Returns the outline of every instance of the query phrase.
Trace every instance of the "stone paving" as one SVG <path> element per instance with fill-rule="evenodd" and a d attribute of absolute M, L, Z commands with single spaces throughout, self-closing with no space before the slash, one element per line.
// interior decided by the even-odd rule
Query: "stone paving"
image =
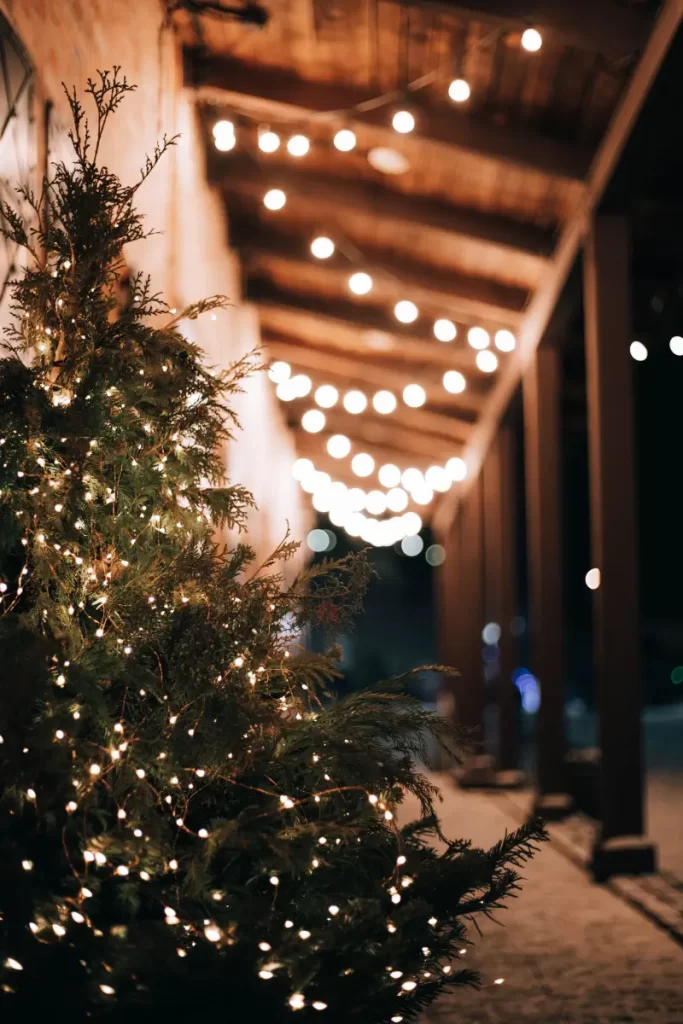
<path fill-rule="evenodd" d="M 587 875 L 560 850 L 557 840 L 551 840 L 526 868 L 523 890 L 496 922 L 482 923 L 483 936 L 472 935 L 476 941 L 465 957 L 482 972 L 482 990 L 457 990 L 429 1010 L 425 1018 L 428 1024 L 620 1024 L 683 1024 L 683 947 L 610 889 L 592 884 Z M 471 838 L 477 845 L 487 846 L 516 825 L 518 815 L 498 799 L 481 793 L 457 791 L 445 775 L 438 780 L 445 798 L 440 812 L 446 835 Z M 493 984 L 504 977 L 504 984 Z"/>

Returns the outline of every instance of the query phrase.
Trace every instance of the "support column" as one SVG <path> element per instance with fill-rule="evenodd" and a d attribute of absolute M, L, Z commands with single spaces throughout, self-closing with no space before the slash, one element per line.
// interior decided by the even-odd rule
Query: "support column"
<path fill-rule="evenodd" d="M 496 761 L 496 781 L 498 785 L 509 786 L 520 785 L 523 781 L 519 766 L 519 698 L 511 676 L 517 664 L 516 651 L 517 643 L 512 631 L 512 621 L 517 613 L 517 536 L 516 438 L 511 427 L 502 426 L 487 455 L 483 470 L 484 480 L 485 580 L 485 619 L 500 625 L 499 655 L 495 684 L 498 714 L 498 743 Z"/>
<path fill-rule="evenodd" d="M 642 697 L 639 658 L 639 616 L 634 458 L 634 420 L 632 388 L 630 282 L 630 252 L 628 223 L 624 216 L 596 216 L 587 237 L 584 264 L 584 292 L 592 546 L 593 567 L 600 570 L 600 585 L 594 594 L 594 641 L 601 758 L 600 783 L 602 830 L 594 852 L 593 867 L 597 876 L 655 870 L 655 848 L 644 840 L 642 725 Z"/>
<path fill-rule="evenodd" d="M 563 577 L 561 509 L 561 423 L 560 410 L 561 376 L 560 355 L 555 348 L 549 346 L 538 349 L 524 376 L 523 385 L 527 506 L 527 535 L 529 594 L 529 622 L 531 645 L 531 667 L 540 684 L 541 701 L 537 722 L 537 810 L 547 818 L 563 816 L 571 810 L 565 774 Z"/>
<path fill-rule="evenodd" d="M 460 634 L 458 588 L 460 571 L 459 558 L 459 535 L 460 527 L 459 510 L 447 533 L 443 538 L 445 558 L 435 575 L 439 660 L 446 667 L 457 668 L 460 662 Z M 441 679 L 437 703 L 437 709 L 440 716 L 457 726 L 455 703 L 455 678 L 444 674 Z M 445 763 L 448 758 L 439 759 L 438 767 L 444 770 L 456 767 L 453 763 Z"/>

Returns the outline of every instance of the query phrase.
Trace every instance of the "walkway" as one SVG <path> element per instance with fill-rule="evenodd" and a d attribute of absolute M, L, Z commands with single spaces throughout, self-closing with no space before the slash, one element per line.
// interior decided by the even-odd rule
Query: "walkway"
<path fill-rule="evenodd" d="M 431 1024 L 632 1024 L 683 1024 L 683 948 L 609 890 L 591 884 L 585 874 L 549 843 L 525 869 L 527 881 L 518 900 L 498 916 L 499 924 L 485 921 L 475 947 L 466 954 L 483 974 L 483 991 L 457 990 L 430 1010 L 426 1019 Z M 443 777 L 442 821 L 447 835 L 471 838 L 477 845 L 488 846 L 516 824 L 496 800 L 480 794 L 459 792 Z M 505 978 L 503 985 L 493 985 L 495 978 Z"/>

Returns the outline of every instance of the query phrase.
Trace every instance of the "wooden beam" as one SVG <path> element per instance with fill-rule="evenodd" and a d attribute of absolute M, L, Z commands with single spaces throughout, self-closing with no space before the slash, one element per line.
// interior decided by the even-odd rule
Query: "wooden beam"
<path fill-rule="evenodd" d="M 364 442 L 430 459 L 430 464 L 441 462 L 460 453 L 471 428 L 458 419 L 422 410 L 409 410 L 409 416 L 391 417 L 391 423 L 383 416 L 369 412 L 356 416 L 347 413 L 343 410 L 332 409 L 325 411 L 327 432 L 345 434 L 359 443 Z"/>
<path fill-rule="evenodd" d="M 460 518 L 458 604 L 456 612 L 460 617 L 461 636 L 458 645 L 459 662 L 456 666 L 462 674 L 455 681 L 455 719 L 459 727 L 466 731 L 474 755 L 482 754 L 485 699 L 481 634 L 484 624 L 483 505 L 482 485 L 480 479 L 466 497 Z"/>
<path fill-rule="evenodd" d="M 612 59 L 621 59 L 642 48 L 647 39 L 652 20 L 645 11 L 602 0 L 577 0 L 569 4 L 560 0 L 486 0 L 400 0 L 405 5 L 416 6 L 455 16 L 460 19 L 470 19 L 494 25 L 503 30 L 520 31 L 527 27 L 533 27 L 556 36 L 564 42 L 585 50 L 598 52 Z"/>
<path fill-rule="evenodd" d="M 330 383 L 340 388 L 360 387 L 370 398 L 373 391 L 388 389 L 394 393 L 399 403 L 396 413 L 391 414 L 391 421 L 405 413 L 421 415 L 419 411 L 403 405 L 401 398 L 403 389 L 417 378 L 414 370 L 389 367 L 379 361 L 360 360 L 299 344 L 296 340 L 274 336 L 263 330 L 262 339 L 272 360 L 285 360 L 298 371 L 303 371 L 315 376 L 314 385 Z M 427 404 L 447 408 L 458 418 L 469 420 L 481 409 L 482 397 L 465 391 L 459 395 L 452 395 L 444 390 L 441 374 L 434 374 L 428 365 L 419 374 L 419 383 L 424 387 L 427 394 Z"/>
<path fill-rule="evenodd" d="M 435 461 L 429 456 L 412 452 L 407 453 L 395 447 L 389 447 L 357 438 L 354 431 L 345 431 L 352 442 L 352 450 L 348 457 L 341 459 L 333 458 L 326 453 L 327 439 L 333 435 L 331 431 L 313 435 L 304 431 L 299 425 L 291 425 L 298 450 L 307 455 L 318 465 L 318 460 L 325 460 L 325 465 L 318 468 L 323 468 L 334 476 L 329 467 L 336 468 L 336 478 L 348 483 L 349 479 L 355 481 L 355 485 L 365 488 L 371 485 L 383 489 L 383 485 L 379 484 L 374 477 L 363 479 L 354 476 L 350 463 L 354 454 L 365 452 L 371 455 L 375 461 L 377 468 L 389 463 L 397 465 L 402 471 L 410 467 L 417 468 L 424 472 Z"/>
<path fill-rule="evenodd" d="M 387 105 L 359 113 L 351 109 L 377 98 L 377 91 L 346 85 L 300 79 L 290 72 L 252 65 L 216 55 L 206 55 L 187 49 L 184 54 L 184 84 L 196 90 L 201 98 L 213 103 L 227 105 L 258 117 L 301 123 L 315 115 L 328 114 L 331 125 L 356 123 L 373 126 L 377 140 L 389 142 L 394 148 L 414 152 L 415 143 L 424 140 L 452 149 L 455 160 L 459 151 L 474 153 L 496 162 L 532 170 L 555 178 L 583 181 L 590 162 L 590 155 L 580 145 L 544 137 L 524 130 L 502 129 L 491 122 L 457 111 L 452 104 L 426 105 L 420 93 L 411 95 L 411 105 L 415 108 L 417 125 L 411 140 L 398 135 L 390 126 L 390 109 Z M 402 98 L 397 92 L 396 103 Z"/>
<path fill-rule="evenodd" d="M 460 338 L 453 344 L 436 343 L 429 323 L 419 321 L 410 325 L 402 325 L 384 309 L 342 300 L 332 300 L 282 289 L 265 277 L 248 277 L 244 297 L 259 306 L 266 331 L 285 331 L 305 340 L 300 332 L 306 324 L 312 333 L 305 339 L 330 349 L 343 348 L 371 359 L 380 354 L 388 362 L 395 360 L 421 365 L 440 365 L 444 370 L 453 368 L 471 371 L 473 390 L 487 392 L 491 385 L 491 377 L 476 370 L 475 354 Z"/>
<path fill-rule="evenodd" d="M 456 206 L 436 199 L 397 192 L 378 182 L 349 179 L 325 172 L 324 176 L 281 164 L 273 164 L 273 157 L 265 167 L 240 153 L 211 157 L 212 175 L 223 190 L 240 196 L 257 194 L 260 202 L 264 187 L 271 187 L 273 181 L 291 197 L 313 203 L 318 211 L 331 209 L 341 215 L 342 224 L 344 211 L 361 211 L 394 223 L 398 232 L 402 226 L 414 226 L 468 240 L 475 240 L 518 253 L 538 257 L 543 264 L 554 248 L 555 232 L 499 215 Z"/>
<path fill-rule="evenodd" d="M 537 750 L 536 769 L 540 806 L 545 798 L 565 794 L 564 669 L 564 639 L 562 554 L 560 421 L 561 381 L 560 355 L 556 348 L 546 347 L 538 351 L 524 378 L 524 427 L 525 449 L 528 575 L 529 583 L 529 622 L 531 642 L 531 667 L 539 682 L 541 699 L 537 723 Z"/>
<path fill-rule="evenodd" d="M 526 310 L 518 332 L 518 346 L 498 377 L 467 450 L 468 478 L 458 494 L 452 492 L 440 503 L 435 523 L 438 532 L 445 531 L 459 499 L 476 478 L 485 455 L 496 433 L 497 426 L 524 374 L 533 361 L 582 245 L 587 224 L 601 200 L 648 95 L 683 19 L 683 0 L 667 0 L 660 13 L 641 59 L 629 83 L 591 166 L 585 190 L 574 216 L 565 227 L 543 280 Z"/>
<path fill-rule="evenodd" d="M 310 239 L 294 235 L 287 235 L 269 226 L 251 221 L 241 229 L 231 230 L 231 244 L 240 252 L 247 271 L 267 271 L 272 262 L 295 278 L 325 282 L 325 291 L 332 289 L 344 295 L 349 294 L 347 280 L 351 273 L 362 268 L 372 275 L 375 283 L 370 301 L 377 301 L 377 297 L 393 302 L 408 296 L 417 304 L 424 318 L 444 316 L 461 321 L 466 320 L 495 329 L 503 327 L 515 330 L 528 297 L 527 291 L 491 280 L 467 276 L 416 263 L 368 244 L 364 244 L 362 253 L 353 252 L 353 262 L 339 248 L 329 260 L 317 261 L 310 255 Z"/>
<path fill-rule="evenodd" d="M 600 216 L 593 219 L 584 261 L 584 293 L 591 507 L 592 563 L 601 573 L 600 585 L 593 595 L 596 686 L 601 756 L 600 779 L 601 792 L 600 809 L 602 824 L 600 844 L 615 837 L 640 836 L 644 830 L 643 742 L 641 720 L 643 702 L 640 667 L 640 625 L 638 591 L 633 388 L 633 365 L 626 345 L 632 331 L 630 299 L 630 244 L 628 224 L 624 216 Z"/>

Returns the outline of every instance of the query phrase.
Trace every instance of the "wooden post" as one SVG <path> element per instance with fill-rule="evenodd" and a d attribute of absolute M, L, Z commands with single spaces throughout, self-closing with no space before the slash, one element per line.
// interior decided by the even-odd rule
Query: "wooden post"
<path fill-rule="evenodd" d="M 458 609 L 459 559 L 459 516 L 457 513 L 447 533 L 442 539 L 446 558 L 435 574 L 438 640 L 439 659 L 444 666 L 457 669 L 460 661 Z M 455 681 L 453 676 L 442 676 L 437 703 L 438 713 L 456 725 L 455 708 Z M 445 769 L 455 766 L 441 762 L 438 767 Z"/>
<path fill-rule="evenodd" d="M 547 817 L 561 817 L 571 809 L 565 774 L 563 571 L 562 565 L 560 399 L 561 372 L 560 355 L 553 346 L 538 349 L 523 378 L 529 593 L 529 622 L 531 645 L 531 667 L 539 682 L 541 698 L 537 724 L 537 758 L 538 810 Z"/>
<path fill-rule="evenodd" d="M 642 837 L 644 829 L 642 732 L 641 727 L 642 696 L 639 662 L 639 617 L 634 459 L 635 455 L 632 385 L 630 283 L 630 254 L 628 222 L 623 215 L 595 216 L 587 238 L 584 263 L 584 294 L 593 567 L 600 571 L 600 584 L 594 595 L 594 640 L 601 757 L 600 775 L 602 831 L 594 853 L 593 868 L 601 879 L 610 874 L 654 870 L 655 848 L 641 840 L 624 842 L 624 837 Z"/>
<path fill-rule="evenodd" d="M 517 613 L 517 545 L 516 528 L 517 498 L 515 457 L 516 453 L 516 441 L 512 427 L 502 426 L 488 454 L 483 469 L 484 493 L 485 565 L 485 617 L 488 622 L 498 623 L 500 630 L 498 670 L 495 682 L 498 708 L 498 745 L 496 761 L 498 784 L 511 785 L 521 783 L 515 772 L 519 765 L 519 740 L 518 727 L 519 699 L 511 676 L 517 664 L 516 653 L 517 644 L 512 629 L 512 621 Z"/>

